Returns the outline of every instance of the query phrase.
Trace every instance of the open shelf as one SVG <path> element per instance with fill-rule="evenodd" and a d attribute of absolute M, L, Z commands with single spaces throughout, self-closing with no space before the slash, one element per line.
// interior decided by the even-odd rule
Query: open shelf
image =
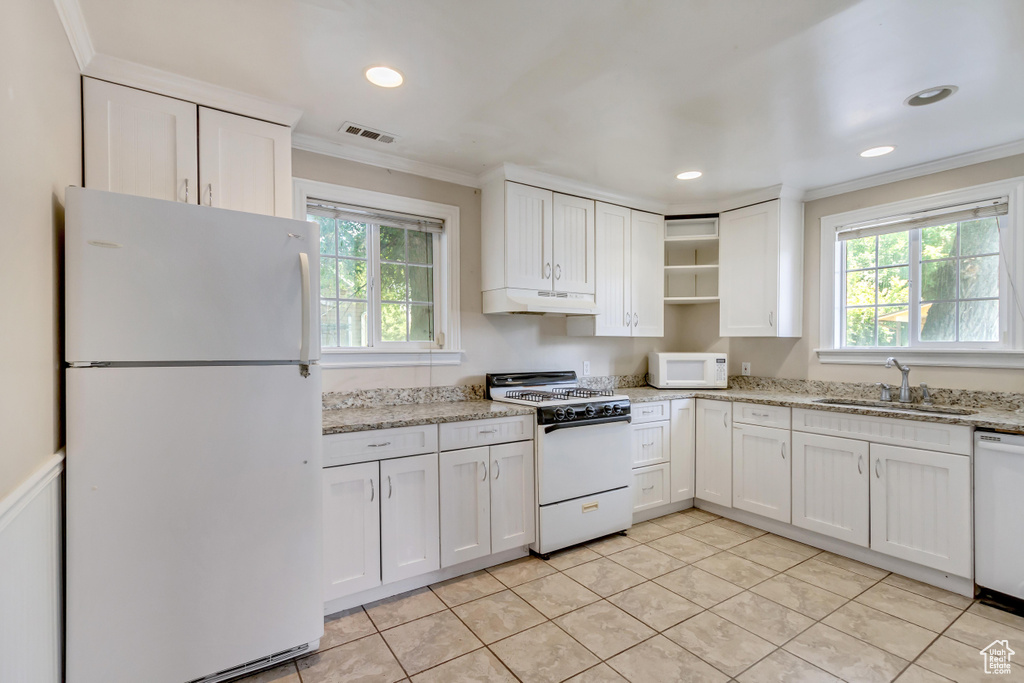
<path fill-rule="evenodd" d="M 719 254 L 718 219 L 704 217 L 691 219 L 671 219 L 666 221 L 665 256 L 665 304 L 684 304 L 713 303 L 718 301 Z"/>
<path fill-rule="evenodd" d="M 667 304 L 675 305 L 694 304 L 715 303 L 719 302 L 719 296 L 688 296 L 686 297 L 666 297 L 663 301 Z"/>

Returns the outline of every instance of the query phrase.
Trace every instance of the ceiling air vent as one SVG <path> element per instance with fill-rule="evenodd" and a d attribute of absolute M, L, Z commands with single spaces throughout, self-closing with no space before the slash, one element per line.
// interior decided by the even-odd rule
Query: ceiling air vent
<path fill-rule="evenodd" d="M 374 129 L 350 122 L 345 122 L 338 131 L 358 137 L 376 141 L 387 144 L 393 143 L 398 140 L 398 136 L 393 134 Z"/>

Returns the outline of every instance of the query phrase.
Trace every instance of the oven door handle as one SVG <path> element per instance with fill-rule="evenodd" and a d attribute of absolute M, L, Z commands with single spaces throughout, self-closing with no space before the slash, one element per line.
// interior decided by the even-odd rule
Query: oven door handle
<path fill-rule="evenodd" d="M 615 416 L 604 418 L 597 418 L 588 420 L 583 422 L 559 423 L 548 425 L 544 427 L 544 433 L 547 434 L 560 429 L 591 426 L 595 425 L 617 423 L 622 422 L 631 423 L 631 415 L 624 415 L 622 416 Z"/>

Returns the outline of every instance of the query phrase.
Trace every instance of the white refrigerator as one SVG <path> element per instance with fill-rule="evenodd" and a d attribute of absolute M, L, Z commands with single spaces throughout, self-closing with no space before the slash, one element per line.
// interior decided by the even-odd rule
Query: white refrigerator
<path fill-rule="evenodd" d="M 315 649 L 323 632 L 321 585 L 321 388 L 318 359 L 318 233 L 306 222 L 71 187 L 67 191 L 65 250 L 65 357 L 67 362 L 66 559 L 66 681 L 73 683 L 220 681 Z"/>

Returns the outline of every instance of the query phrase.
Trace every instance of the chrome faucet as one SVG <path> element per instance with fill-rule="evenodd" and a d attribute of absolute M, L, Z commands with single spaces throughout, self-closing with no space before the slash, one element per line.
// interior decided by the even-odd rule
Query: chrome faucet
<path fill-rule="evenodd" d="M 900 364 L 895 357 L 890 357 L 886 360 L 885 367 L 890 368 L 894 366 L 902 372 L 902 383 L 899 392 L 899 397 L 898 401 L 901 403 L 910 403 L 912 402 L 909 384 L 909 377 L 910 367 Z"/>

